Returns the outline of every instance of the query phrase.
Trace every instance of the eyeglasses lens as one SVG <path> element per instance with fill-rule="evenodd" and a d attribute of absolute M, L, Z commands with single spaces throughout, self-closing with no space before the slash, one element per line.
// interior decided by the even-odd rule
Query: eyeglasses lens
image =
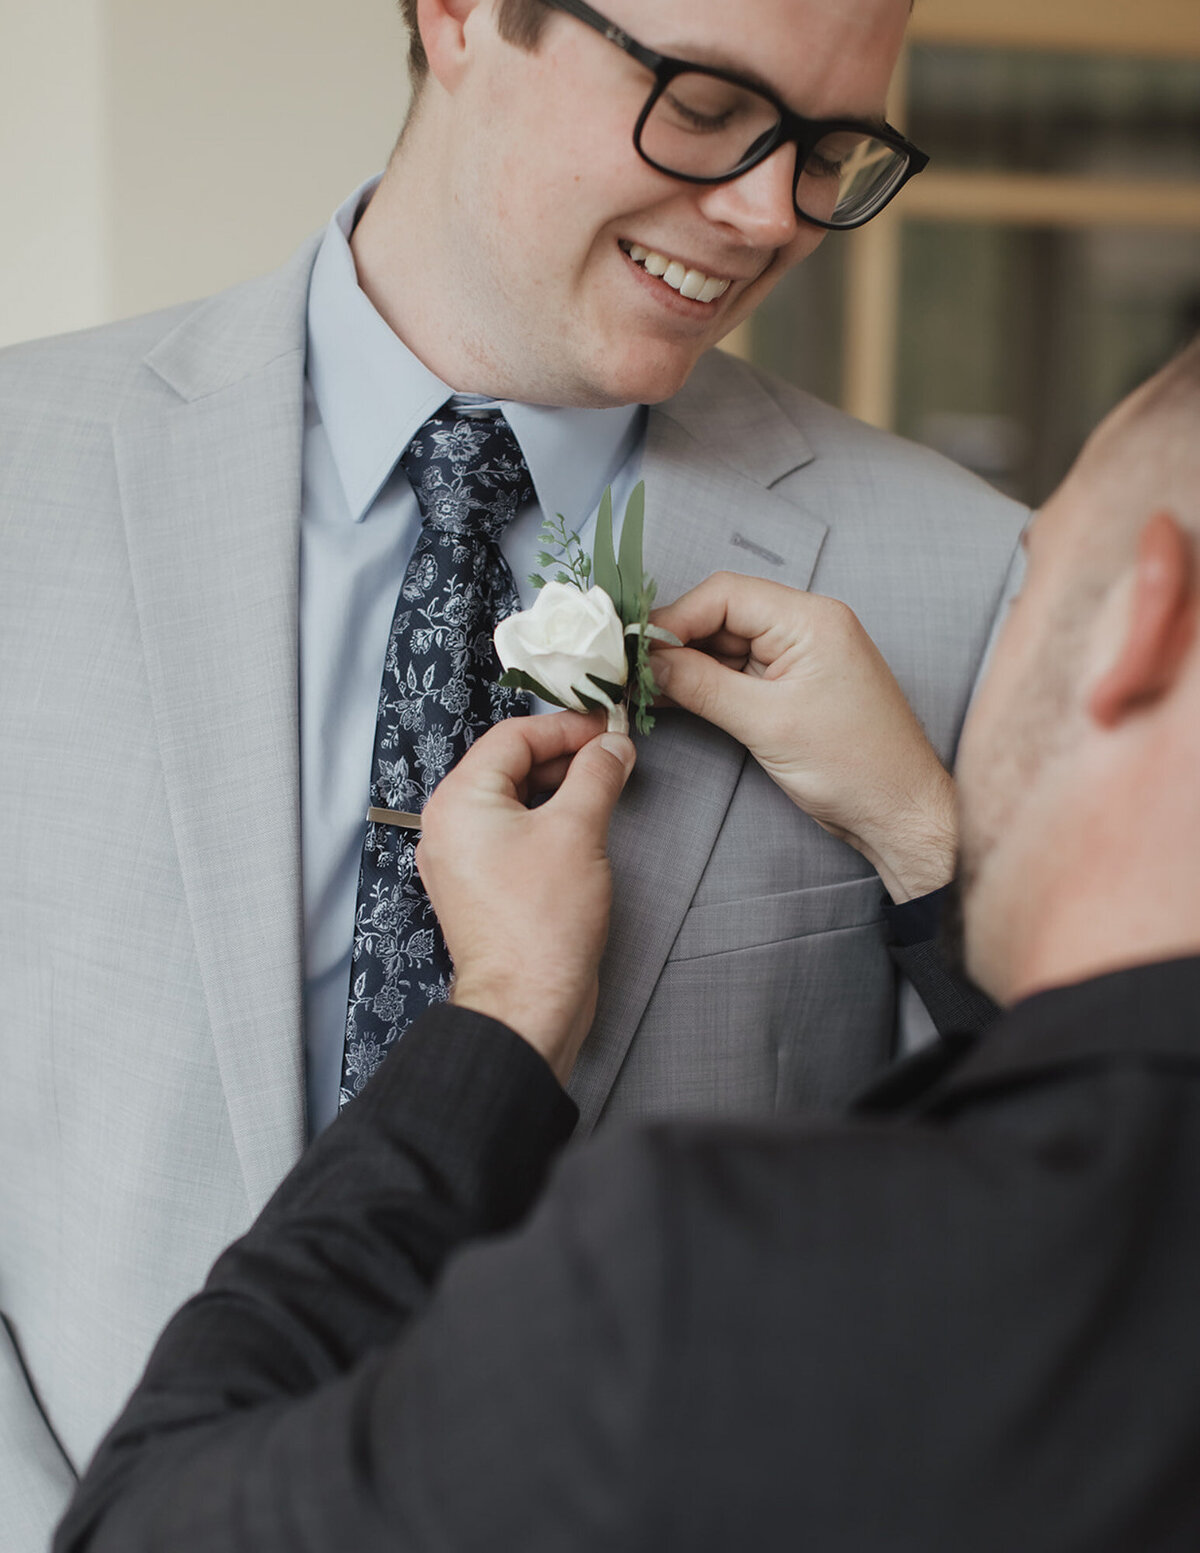
<path fill-rule="evenodd" d="M 685 72 L 674 77 L 660 94 L 642 130 L 642 152 L 665 169 L 692 177 L 717 177 L 742 165 L 751 149 L 776 130 L 780 118 L 773 104 L 750 90 L 707 74 Z"/>
<path fill-rule="evenodd" d="M 640 146 L 643 155 L 664 171 L 692 178 L 717 180 L 749 166 L 761 146 L 777 134 L 780 118 L 775 105 L 749 88 L 702 73 L 683 72 L 673 77 L 656 99 L 642 127 Z M 899 151 L 866 133 L 837 131 L 825 136 L 808 156 L 795 191 L 800 212 L 834 224 L 853 224 L 882 206 L 903 177 L 908 159 Z"/>
<path fill-rule="evenodd" d="M 803 213 L 837 224 L 852 225 L 873 214 L 885 204 L 902 180 L 908 164 L 907 156 L 890 145 L 870 135 L 853 131 L 835 131 L 823 137 L 813 149 L 804 165 L 796 190 L 796 205 Z"/>

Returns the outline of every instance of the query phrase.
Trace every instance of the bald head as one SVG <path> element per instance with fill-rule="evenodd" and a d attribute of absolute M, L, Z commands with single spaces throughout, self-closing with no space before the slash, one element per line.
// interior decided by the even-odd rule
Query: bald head
<path fill-rule="evenodd" d="M 1029 539 L 1029 571 L 965 730 L 958 765 L 962 803 L 961 869 L 969 968 L 1000 1001 L 1116 965 L 1200 946 L 1200 875 L 1179 865 L 1200 840 L 1200 651 L 1197 624 L 1200 583 L 1200 340 L 1121 404 L 1092 436 L 1067 479 L 1034 520 Z"/>
<path fill-rule="evenodd" d="M 1168 511 L 1194 536 L 1200 540 L 1200 337 L 1117 407 L 1093 433 L 1064 484 L 1063 491 L 1084 496 L 1095 519 L 1088 543 L 1098 567 L 1113 574 L 1128 561 L 1144 521 L 1155 511 Z"/>
<path fill-rule="evenodd" d="M 1098 466 L 1121 452 L 1123 463 L 1144 489 L 1161 479 L 1172 481 L 1184 476 L 1190 481 L 1187 489 L 1193 510 L 1200 499 L 1190 482 L 1200 464 L 1200 336 L 1117 407 L 1101 424 L 1085 448 L 1076 467 L 1083 471 L 1094 463 Z M 1123 456 L 1137 451 L 1140 457 Z"/>

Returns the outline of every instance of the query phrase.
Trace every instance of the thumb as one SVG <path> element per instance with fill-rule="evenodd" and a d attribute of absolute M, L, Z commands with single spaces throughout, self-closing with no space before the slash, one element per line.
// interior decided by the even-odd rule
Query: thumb
<path fill-rule="evenodd" d="M 717 726 L 751 748 L 761 682 L 739 671 L 725 666 L 706 653 L 690 648 L 661 648 L 653 656 L 654 676 L 658 689 L 676 705 Z"/>
<path fill-rule="evenodd" d="M 611 816 L 634 765 L 636 753 L 632 740 L 619 734 L 605 733 L 590 741 L 575 755 L 560 787 L 547 804 L 562 814 L 569 814 L 581 825 L 596 832 L 602 849 Z"/>

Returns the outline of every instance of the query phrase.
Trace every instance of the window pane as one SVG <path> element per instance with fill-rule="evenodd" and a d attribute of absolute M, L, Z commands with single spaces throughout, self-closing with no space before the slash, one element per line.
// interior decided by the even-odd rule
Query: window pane
<path fill-rule="evenodd" d="M 751 321 L 751 348 L 754 361 L 832 404 L 841 402 L 845 276 L 845 235 L 833 233 L 828 236 L 814 254 L 786 275 L 755 312 Z"/>
<path fill-rule="evenodd" d="M 983 225 L 906 222 L 903 242 L 901 328 L 897 384 L 897 430 L 948 454 L 1028 503 L 1042 502 L 1062 477 L 1091 428 L 1114 404 L 1200 329 L 1200 233 L 1117 229 L 1057 231 Z"/>
<path fill-rule="evenodd" d="M 980 50 L 922 45 L 912 48 L 907 132 L 940 168 L 989 168 L 1015 172 L 1194 178 L 1200 175 L 1200 62 L 1111 58 L 1001 50 Z"/>
<path fill-rule="evenodd" d="M 1120 398 L 1200 330 L 1200 224 L 1181 226 L 1178 201 L 1159 228 L 1117 227 L 1116 206 L 1105 203 L 1107 183 L 1174 182 L 1200 189 L 1200 62 L 917 46 L 912 51 L 905 131 L 934 158 L 928 181 L 940 170 L 1061 177 L 1094 183 L 1098 195 L 1086 218 L 1110 221 L 1108 226 L 1033 226 L 1054 217 L 1026 212 L 1013 224 L 906 217 L 904 192 L 897 204 L 901 251 L 894 417 L 897 431 L 949 454 L 1028 503 L 1044 501 L 1068 467 L 1090 429 Z M 864 236 L 830 240 L 766 302 L 754 331 L 754 355 L 786 376 L 838 403 L 843 254 Z M 1023 185 L 980 178 L 978 188 L 1021 193 Z M 885 340 L 876 365 L 889 371 Z"/>

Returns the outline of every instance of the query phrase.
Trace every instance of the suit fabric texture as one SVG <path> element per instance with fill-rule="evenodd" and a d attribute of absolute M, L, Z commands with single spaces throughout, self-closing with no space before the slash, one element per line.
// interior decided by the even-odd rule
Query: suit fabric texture
<path fill-rule="evenodd" d="M 297 682 L 298 560 L 307 288 L 315 241 L 280 272 L 192 306 L 0 354 L 0 1316 L 0 1542 L 9 1553 L 42 1553 L 51 1515 L 137 1377 L 155 1333 L 229 1241 L 244 1230 L 300 1154 L 305 1140 Z M 675 712 L 645 741 L 610 837 L 617 901 L 595 1029 L 572 1082 L 583 1137 L 599 1123 L 669 1113 L 757 1113 L 845 1099 L 890 1056 L 896 1032 L 896 980 L 881 928 L 882 887 L 864 860 L 799 814 L 730 738 Z M 980 662 L 1018 571 L 1023 511 L 934 454 L 870 429 L 731 358 L 711 353 L 675 399 L 650 411 L 642 465 L 648 500 L 646 563 L 666 601 L 720 568 L 756 573 L 846 599 L 887 657 L 940 754 L 950 761 Z"/>
<path fill-rule="evenodd" d="M 511 1227 L 571 1122 L 569 1105 L 511 1032 L 456 1009 L 432 1011 L 378 1074 L 362 1112 L 350 1111 L 314 1146 L 255 1227 L 166 1331 L 143 1384 L 101 1451 L 58 1540 L 57 1553 L 334 1553 L 382 1550 L 769 1550 L 811 1546 L 830 1553 L 1184 1552 L 1200 1539 L 1200 1350 L 1191 1339 L 1200 1242 L 1200 959 L 1116 973 L 1029 999 L 985 1034 L 918 1054 L 845 1118 L 748 1124 L 663 1123 L 572 1152 L 525 1223 Z M 431 1300 L 425 1296 L 457 1240 L 489 1236 L 450 1261 Z"/>

